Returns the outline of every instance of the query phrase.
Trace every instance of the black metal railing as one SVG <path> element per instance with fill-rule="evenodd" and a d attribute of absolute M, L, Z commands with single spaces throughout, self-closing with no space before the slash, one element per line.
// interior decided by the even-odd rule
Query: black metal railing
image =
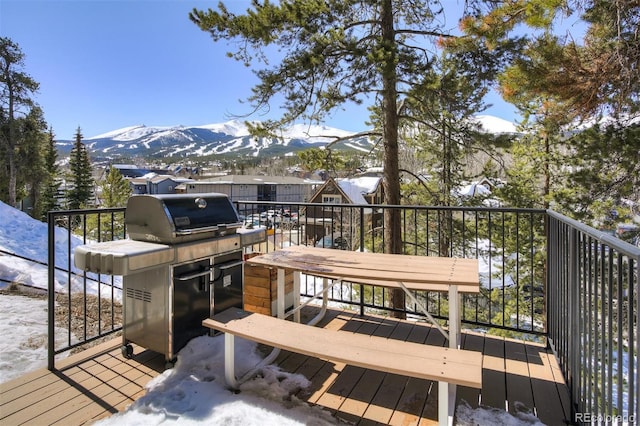
<path fill-rule="evenodd" d="M 527 340 L 547 340 L 555 351 L 572 396 L 575 419 L 579 422 L 587 419 L 637 415 L 639 403 L 637 354 L 640 330 L 640 296 L 638 292 L 640 249 L 554 212 L 530 209 L 323 204 L 238 201 L 236 206 L 247 226 L 268 227 L 268 242 L 252 247 L 254 251 L 268 252 L 289 245 L 305 244 L 338 249 L 382 252 L 384 247 L 384 216 L 392 209 L 400 210 L 404 254 L 431 256 L 453 256 L 479 259 L 481 290 L 479 294 L 463 295 L 462 314 L 464 327 Z M 72 256 L 74 245 L 125 238 L 124 209 L 57 211 L 49 214 L 49 369 L 55 369 L 54 357 L 58 354 L 121 330 L 121 277 L 90 274 L 74 270 Z M 417 307 L 408 302 L 403 309 L 392 305 L 383 288 L 344 283 L 331 289 L 330 297 L 333 302 L 353 306 L 362 311 L 388 312 L 400 311 L 408 315 L 421 316 Z M 413 295 L 439 320 L 446 322 L 448 305 L 447 295 L 439 292 L 417 292 Z M 323 283 L 306 276 L 302 284 L 302 296 L 312 297 Z M 90 314 L 88 299 L 96 300 L 98 316 Z"/>
<path fill-rule="evenodd" d="M 77 269 L 73 263 L 73 249 L 78 245 L 126 238 L 126 230 L 124 224 L 124 208 L 100 209 L 59 211 L 49 212 L 48 219 L 48 369 L 54 370 L 56 356 L 112 334 L 122 329 L 122 280 L 114 276 L 88 273 Z"/>
<path fill-rule="evenodd" d="M 578 422 L 602 424 L 631 424 L 637 419 L 640 397 L 638 386 L 638 361 L 640 330 L 640 298 L 638 292 L 638 280 L 640 276 L 640 248 L 551 211 L 549 215 L 548 248 L 548 339 L 556 354 L 574 401 L 574 417 Z"/>

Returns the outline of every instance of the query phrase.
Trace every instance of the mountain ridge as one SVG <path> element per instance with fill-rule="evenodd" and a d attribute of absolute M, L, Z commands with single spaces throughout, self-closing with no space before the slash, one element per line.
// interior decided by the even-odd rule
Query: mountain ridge
<path fill-rule="evenodd" d="M 282 131 L 278 137 L 256 137 L 251 135 L 245 123 L 237 120 L 194 126 L 157 126 L 135 125 L 117 129 L 82 140 L 92 156 L 108 159 L 127 157 L 173 158 L 219 156 L 243 156 L 249 158 L 254 157 L 295 155 L 296 152 L 314 147 L 321 148 L 339 138 L 343 139 L 334 145 L 334 149 L 368 152 L 375 146 L 375 140 L 361 134 L 321 125 L 309 125 L 295 124 Z M 480 115 L 475 117 L 485 131 L 489 133 L 515 133 L 515 125 L 496 116 Z M 58 151 L 64 154 L 70 152 L 73 145 L 73 140 L 56 140 Z"/>

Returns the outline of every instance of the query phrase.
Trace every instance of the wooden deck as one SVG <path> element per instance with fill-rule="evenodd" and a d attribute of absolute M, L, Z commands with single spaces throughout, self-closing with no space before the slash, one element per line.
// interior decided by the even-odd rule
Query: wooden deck
<path fill-rule="evenodd" d="M 144 386 L 164 370 L 164 356 L 136 347 L 134 359 L 124 359 L 120 352 L 121 339 L 118 338 L 58 362 L 56 371 L 39 370 L 0 385 L 0 425 L 49 424 L 79 425 L 88 424 L 122 410 L 145 392 Z M 311 386 L 300 391 L 296 397 L 325 408 L 341 419 L 357 425 L 387 424 L 408 425 L 434 424 L 437 418 L 437 386 L 429 381 L 416 379 L 327 362 L 319 359 L 283 351 L 275 362 L 285 371 L 302 374 L 311 381 Z M 555 358 L 543 345 L 464 332 L 461 345 L 465 349 L 483 352 L 483 386 L 481 390 L 458 386 L 457 405 L 465 403 L 474 409 L 480 405 L 510 412 L 530 411 L 546 425 L 570 424 L 569 395 Z M 444 339 L 439 332 L 423 322 L 405 321 L 376 316 L 361 316 L 348 311 L 330 310 L 320 326 L 440 346 L 446 345 Z M 313 306 L 303 312 L 307 318 L 315 314 Z"/>

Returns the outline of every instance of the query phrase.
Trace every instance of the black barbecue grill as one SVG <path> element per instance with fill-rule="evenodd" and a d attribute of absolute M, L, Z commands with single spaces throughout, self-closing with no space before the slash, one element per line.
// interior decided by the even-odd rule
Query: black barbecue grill
<path fill-rule="evenodd" d="M 242 307 L 243 273 L 243 248 L 266 240 L 265 229 L 244 230 L 235 208 L 226 195 L 215 193 L 200 194 L 176 194 L 136 195 L 129 198 L 125 213 L 125 221 L 130 239 L 79 246 L 75 249 L 74 264 L 85 271 L 123 276 L 123 293 L 124 313 L 122 353 L 126 358 L 134 355 L 131 342 L 163 354 L 168 362 L 172 362 L 178 351 L 192 338 L 210 332 L 201 325 L 202 320 L 231 307 Z"/>

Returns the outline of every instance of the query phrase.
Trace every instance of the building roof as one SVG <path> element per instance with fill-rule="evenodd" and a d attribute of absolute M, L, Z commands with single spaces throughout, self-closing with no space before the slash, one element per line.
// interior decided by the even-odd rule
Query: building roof
<path fill-rule="evenodd" d="M 336 183 L 348 198 L 355 204 L 366 204 L 368 203 L 364 197 L 364 195 L 372 194 L 376 192 L 382 180 L 380 177 L 372 177 L 367 177 L 347 178 L 339 179 L 335 179 Z"/>
<path fill-rule="evenodd" d="M 285 184 L 294 185 L 301 185 L 320 184 L 324 182 L 314 180 L 306 179 L 290 176 L 273 176 L 251 175 L 228 175 L 224 176 L 220 176 L 202 179 L 194 183 L 213 183 L 254 185 L 269 184 L 276 184 L 281 185 Z"/>
<path fill-rule="evenodd" d="M 146 184 L 147 182 L 158 183 L 162 182 L 166 180 L 170 180 L 174 182 L 191 182 L 192 179 L 173 176 L 174 175 L 160 175 L 153 173 L 149 173 L 141 177 L 133 178 L 130 180 L 135 184 Z"/>
<path fill-rule="evenodd" d="M 363 196 L 377 192 L 382 181 L 382 177 L 375 177 L 365 176 L 367 177 L 347 178 L 340 178 L 336 179 L 330 178 L 320 187 L 316 191 L 311 198 L 313 200 L 320 194 L 324 192 L 326 187 L 332 183 L 336 186 L 339 191 L 353 204 L 366 204 L 370 203 Z"/>

